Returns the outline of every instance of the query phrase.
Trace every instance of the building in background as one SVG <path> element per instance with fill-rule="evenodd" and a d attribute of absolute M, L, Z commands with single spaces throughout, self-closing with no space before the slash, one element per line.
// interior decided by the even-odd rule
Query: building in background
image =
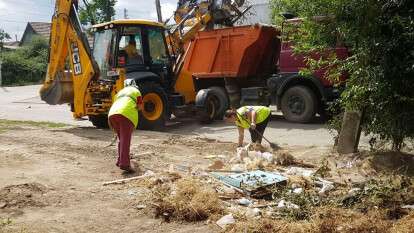
<path fill-rule="evenodd" d="M 4 42 L 3 48 L 6 50 L 14 50 L 18 48 L 19 46 L 20 41 L 7 41 L 9 42 Z"/>
<path fill-rule="evenodd" d="M 47 40 L 49 40 L 49 38 L 51 27 L 51 23 L 39 22 L 28 22 L 25 30 L 21 40 L 19 46 L 24 46 L 31 43 L 32 40 L 34 36 L 40 36 L 46 39 Z"/>
<path fill-rule="evenodd" d="M 20 41 L 19 46 L 24 46 L 30 44 L 30 43 L 35 36 L 40 36 L 44 38 L 48 41 L 49 41 L 51 27 L 51 23 L 43 22 L 28 22 L 26 28 L 22 37 Z M 93 43 L 93 37 L 91 34 L 87 34 L 88 43 L 92 49 Z"/>

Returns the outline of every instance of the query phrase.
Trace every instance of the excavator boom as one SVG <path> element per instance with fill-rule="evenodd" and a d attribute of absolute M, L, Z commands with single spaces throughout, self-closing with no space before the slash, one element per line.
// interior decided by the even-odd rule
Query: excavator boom
<path fill-rule="evenodd" d="M 52 18 L 52 22 L 50 38 L 50 45 L 48 66 L 45 80 L 40 92 L 41 99 L 47 103 L 52 104 L 74 103 L 75 109 L 79 115 L 83 115 L 84 110 L 86 90 L 90 81 L 99 74 L 99 69 L 92 57 L 90 48 L 77 16 L 78 0 L 56 0 L 55 12 Z M 79 90 L 74 92 L 74 89 Z"/>

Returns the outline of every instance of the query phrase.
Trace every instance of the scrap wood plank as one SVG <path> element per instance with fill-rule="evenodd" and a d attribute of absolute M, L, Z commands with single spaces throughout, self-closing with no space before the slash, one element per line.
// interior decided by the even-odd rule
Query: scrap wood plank
<path fill-rule="evenodd" d="M 139 176 L 128 178 L 120 179 L 112 181 L 110 181 L 102 183 L 103 187 L 104 186 L 112 184 L 119 184 L 131 181 L 133 180 L 137 180 L 149 177 L 155 175 L 154 173 L 150 174 L 146 174 Z"/>

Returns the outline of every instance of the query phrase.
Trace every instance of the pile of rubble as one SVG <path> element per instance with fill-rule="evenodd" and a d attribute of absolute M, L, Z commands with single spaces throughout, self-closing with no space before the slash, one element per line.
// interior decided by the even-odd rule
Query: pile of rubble
<path fill-rule="evenodd" d="M 150 190 L 150 194 L 146 195 L 145 204 L 155 215 L 167 221 L 176 220 L 193 222 L 205 220 L 209 223 L 214 223 L 225 231 L 238 232 L 243 229 L 247 232 L 262 232 L 255 229 L 272 229 L 264 232 L 295 232 L 295 227 L 301 225 L 296 229 L 310 229 L 306 232 L 389 232 L 397 226 L 399 227 L 396 232 L 410 232 L 403 229 L 414 229 L 414 178 L 403 176 L 390 176 L 383 178 L 368 179 L 358 183 L 354 182 L 342 183 L 330 176 L 330 169 L 327 162 L 317 167 L 298 161 L 286 151 L 271 151 L 265 148 L 250 146 L 237 149 L 237 153 L 233 156 L 216 155 L 207 157 L 213 161 L 207 169 L 190 167 L 171 165 L 168 172 L 158 173 L 152 173 L 144 179 L 146 187 Z M 362 227 L 373 227 L 366 223 L 378 217 L 381 224 L 376 225 L 374 229 L 366 229 Z M 350 224 L 350 221 L 362 221 L 359 226 Z M 324 230 L 328 226 L 334 227 L 330 230 Z"/>

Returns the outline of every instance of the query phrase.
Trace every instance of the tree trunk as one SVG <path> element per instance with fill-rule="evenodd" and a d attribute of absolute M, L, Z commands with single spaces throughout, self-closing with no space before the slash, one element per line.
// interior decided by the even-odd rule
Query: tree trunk
<path fill-rule="evenodd" d="M 342 125 L 338 140 L 337 152 L 341 154 L 354 153 L 358 151 L 358 146 L 360 138 L 361 132 L 362 111 L 350 111 L 346 110 L 343 118 Z"/>

